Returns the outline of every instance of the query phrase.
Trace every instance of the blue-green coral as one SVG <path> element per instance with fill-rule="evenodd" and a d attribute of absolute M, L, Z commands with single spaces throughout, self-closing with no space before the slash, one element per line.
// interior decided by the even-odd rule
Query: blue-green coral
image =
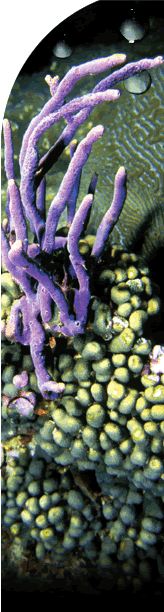
<path fill-rule="evenodd" d="M 102 293 L 102 301 L 95 295 L 91 300 L 86 333 L 78 337 L 72 337 L 60 350 L 60 339 L 52 349 L 52 357 L 49 366 L 52 375 L 65 382 L 65 389 L 61 400 L 49 401 L 42 400 L 43 416 L 36 410 L 30 419 L 19 415 L 7 405 L 2 411 L 2 433 L 6 455 L 6 464 L 2 479 L 2 523 L 12 534 L 11 556 L 21 545 L 29 545 L 34 552 L 37 560 L 46 560 L 47 553 L 53 562 L 60 563 L 72 552 L 96 565 L 98 573 L 117 577 L 121 567 L 124 576 L 129 575 L 133 581 L 141 570 L 140 565 L 144 564 L 143 576 L 151 576 L 151 564 L 154 559 L 162 576 L 163 532 L 164 470 L 163 455 L 164 433 L 164 375 L 143 374 L 152 346 L 151 340 L 144 337 L 143 330 L 154 315 L 149 305 L 150 297 L 160 307 L 159 297 L 154 296 L 154 288 L 147 269 L 147 283 L 143 282 L 144 267 L 134 254 L 114 251 L 111 258 L 110 265 L 113 275 L 108 278 L 108 266 L 101 265 L 97 281 Z M 2 377 L 4 394 L 8 386 L 12 385 L 12 377 L 21 367 L 21 362 L 13 359 L 13 345 L 8 343 L 8 355 L 11 347 L 11 358 L 8 365 L 4 365 Z M 35 432 L 26 448 L 18 444 L 17 433 L 28 432 L 29 425 Z M 128 293 L 127 302 L 120 302 L 117 297 L 118 291 Z M 28 355 L 24 355 L 23 360 L 30 374 L 31 365 Z M 8 449 L 8 439 L 16 450 L 14 460 Z M 135 284 L 129 284 L 129 277 L 135 276 Z M 4 355 L 7 343 L 4 339 Z M 38 406 L 41 399 L 38 393 Z"/>

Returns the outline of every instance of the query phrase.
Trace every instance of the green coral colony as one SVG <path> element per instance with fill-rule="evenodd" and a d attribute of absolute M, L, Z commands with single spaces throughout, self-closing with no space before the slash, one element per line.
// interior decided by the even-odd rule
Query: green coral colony
<path fill-rule="evenodd" d="M 75 552 L 109 576 L 119 576 L 121 566 L 125 580 L 150 580 L 153 561 L 157 566 L 160 577 L 164 572 L 164 565 L 162 556 L 163 536 L 164 467 L 163 462 L 164 416 L 164 374 L 152 374 L 148 365 L 153 344 L 146 337 L 145 329 L 151 330 L 151 322 L 161 309 L 157 286 L 152 283 L 147 265 L 136 256 L 113 248 L 109 257 L 110 265 L 98 265 L 97 294 L 102 296 L 101 300 L 95 295 L 91 298 L 85 334 L 74 336 L 62 342 L 59 338 L 51 349 L 51 364 L 49 370 L 54 380 L 65 382 L 65 389 L 61 398 L 54 401 L 42 400 L 43 416 L 35 411 L 27 418 L 2 403 L 2 438 L 6 453 L 6 465 L 2 479 L 2 523 L 12 534 L 11 556 L 19 556 L 27 543 L 34 547 L 36 559 L 46 561 L 47 553 L 52 561 L 60 565 L 71 551 Z M 26 368 L 28 375 L 28 383 L 24 390 L 38 391 L 31 357 L 24 352 L 21 358 L 20 345 L 7 341 L 4 336 L 2 343 L 2 362 L 4 366 L 2 376 L 4 397 L 14 398 L 19 391 L 12 381 L 15 374 Z M 4 270 L 2 276 L 2 319 L 17 294 L 17 288 L 9 274 Z M 27 446 L 18 443 L 19 437 L 30 430 L 32 425 L 34 433 Z M 88 235 L 81 245 L 93 243 L 94 238 Z M 13 453 L 7 449 L 12 444 Z"/>

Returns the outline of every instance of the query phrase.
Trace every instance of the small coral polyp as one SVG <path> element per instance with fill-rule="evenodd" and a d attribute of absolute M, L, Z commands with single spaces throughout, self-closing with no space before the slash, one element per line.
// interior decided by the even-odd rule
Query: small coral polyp
<path fill-rule="evenodd" d="M 68 337 L 84 332 L 87 319 L 89 302 L 91 297 L 90 286 L 90 277 L 96 273 L 97 263 L 103 253 L 107 239 L 118 219 L 126 197 L 126 170 L 122 165 L 115 175 L 114 194 L 112 204 L 100 223 L 90 256 L 90 264 L 89 269 L 78 247 L 78 241 L 85 229 L 95 192 L 97 176 L 93 174 L 88 191 L 77 212 L 75 212 L 81 172 L 93 145 L 103 135 L 104 127 L 100 125 L 93 127 L 77 147 L 77 142 L 72 140 L 77 129 L 87 118 L 96 104 L 117 99 L 120 93 L 117 89 L 110 89 L 114 84 L 142 71 L 163 64 L 163 58 L 159 56 L 153 60 L 145 59 L 128 64 L 99 82 L 91 93 L 73 99 L 65 104 L 65 97 L 70 92 L 77 80 L 86 75 L 101 72 L 124 62 L 127 57 L 123 54 L 115 54 L 109 57 L 97 59 L 70 69 L 59 84 L 59 78 L 47 75 L 46 80 L 50 88 L 51 97 L 37 116 L 33 118 L 23 138 L 19 160 L 21 177 L 19 190 L 14 178 L 12 137 L 9 121 L 4 118 L 5 167 L 8 183 L 8 198 L 6 210 L 7 218 L 3 221 L 2 236 L 2 256 L 5 267 L 20 288 L 21 296 L 12 306 L 9 321 L 3 327 L 6 337 L 24 345 L 29 345 L 37 379 L 38 387 L 44 398 L 55 399 L 65 388 L 64 383 L 54 382 L 45 367 L 45 329 L 48 325 L 53 335 L 63 334 Z M 45 213 L 45 175 L 69 143 L 71 160 L 58 192 L 54 198 L 48 212 L 47 219 Z M 41 135 L 49 128 L 59 121 L 62 116 L 67 124 L 58 140 L 42 158 L 38 160 L 37 143 Z M 116 286 L 113 297 L 120 305 L 129 299 L 129 287 L 122 291 L 122 287 Z M 58 223 L 65 206 L 67 206 L 67 225 L 66 232 L 56 232 Z M 26 218 L 30 223 L 30 228 L 33 233 L 33 244 L 29 244 Z M 57 322 L 53 320 L 54 308 L 57 314 Z"/>

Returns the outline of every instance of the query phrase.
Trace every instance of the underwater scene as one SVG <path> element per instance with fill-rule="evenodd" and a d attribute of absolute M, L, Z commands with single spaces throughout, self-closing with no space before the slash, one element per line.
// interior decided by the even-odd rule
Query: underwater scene
<path fill-rule="evenodd" d="M 164 219 L 163 129 L 164 107 L 164 49 L 161 20 L 149 18 L 149 30 L 133 43 L 120 32 L 111 44 L 104 38 L 83 41 L 79 26 L 92 15 L 88 7 L 88 16 L 84 9 L 74 22 L 79 34 L 79 43 L 62 40 L 59 45 L 50 45 L 49 55 L 38 65 L 27 60 L 14 84 L 6 106 L 3 124 L 2 150 L 1 325 L 1 395 L 1 468 L 2 578 L 4 590 L 36 590 L 97 595 L 108 589 L 115 594 L 145 595 L 149 592 L 161 596 L 164 582 L 164 301 L 163 277 Z"/>

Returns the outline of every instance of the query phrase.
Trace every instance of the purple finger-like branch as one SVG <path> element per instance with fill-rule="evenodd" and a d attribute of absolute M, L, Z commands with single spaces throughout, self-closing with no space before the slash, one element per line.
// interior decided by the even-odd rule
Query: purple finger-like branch
<path fill-rule="evenodd" d="M 47 399 L 53 399 L 57 398 L 58 394 L 62 392 L 65 387 L 64 383 L 58 383 L 52 380 L 50 376 L 45 367 L 45 360 L 44 349 L 45 335 L 42 326 L 39 321 L 38 321 L 34 311 L 32 310 L 29 323 L 31 332 L 30 343 L 30 350 L 34 365 L 37 378 L 38 387 L 43 396 Z"/>
<path fill-rule="evenodd" d="M 32 119 L 26 132 L 23 138 L 19 161 L 21 171 L 23 166 L 28 145 L 30 137 L 33 131 L 43 118 L 53 113 L 56 108 L 60 108 L 64 103 L 66 95 L 70 92 L 77 80 L 88 74 L 93 74 L 101 72 L 106 70 L 118 64 L 123 63 L 126 59 L 126 54 L 114 54 L 114 55 L 104 58 L 95 59 L 80 65 L 71 68 L 62 80 L 61 83 L 57 84 L 57 90 L 55 86 L 55 93 L 51 99 L 46 103 L 41 111 L 37 116 Z"/>
<path fill-rule="evenodd" d="M 4 163 L 6 174 L 8 181 L 11 179 L 14 179 L 14 171 L 13 150 L 12 139 L 10 123 L 9 123 L 8 119 L 4 119 L 3 123 L 4 143 Z M 12 231 L 13 227 L 13 224 L 10 211 L 10 197 L 9 190 L 7 187 L 7 197 L 6 212 L 8 219 L 7 230 L 8 232 Z"/>
<path fill-rule="evenodd" d="M 116 99 L 120 96 L 120 94 L 119 90 L 112 90 L 108 89 L 108 90 L 101 92 L 92 93 L 86 94 L 80 97 L 78 97 L 72 100 L 66 104 L 59 110 L 57 114 L 58 118 L 57 120 L 59 120 L 61 116 L 62 117 L 69 121 L 70 120 L 73 113 L 77 113 L 78 112 L 84 108 L 88 107 L 90 110 L 100 103 L 106 101 L 110 101 Z"/>
<path fill-rule="evenodd" d="M 15 282 L 19 284 L 25 293 L 29 300 L 33 303 L 35 300 L 35 294 L 31 286 L 29 278 L 27 278 L 27 273 L 26 275 L 25 269 L 21 268 L 13 263 L 12 262 L 10 257 L 11 251 L 10 247 L 9 246 L 7 238 L 4 233 L 3 229 L 1 227 L 1 246 L 3 261 L 8 271 L 12 276 Z M 15 246 L 16 242 L 15 242 L 13 246 Z"/>
<path fill-rule="evenodd" d="M 9 246 L 7 237 L 4 232 L 3 228 L 1 228 L 1 248 L 2 256 L 4 264 L 8 271 L 16 281 L 16 283 L 17 281 L 20 285 L 22 281 L 22 275 L 21 271 L 17 269 L 15 265 L 13 264 L 9 258 L 10 246 Z"/>
<path fill-rule="evenodd" d="M 29 140 L 34 130 L 43 118 L 47 115 L 53 113 L 57 105 L 56 104 L 56 96 L 54 95 L 44 106 L 40 113 L 34 117 L 33 118 L 30 123 L 24 135 L 20 152 L 19 161 L 20 168 L 21 172 L 24 164 L 27 148 L 28 148 Z M 58 80 L 57 82 L 57 89 L 58 87 Z"/>
<path fill-rule="evenodd" d="M 70 101 L 57 111 L 49 114 L 43 118 L 37 124 L 28 140 L 28 147 L 24 159 L 24 163 L 22 169 L 21 194 L 23 205 L 26 209 L 26 213 L 30 214 L 29 218 L 36 226 L 37 216 L 35 220 L 35 197 L 34 199 L 35 191 L 35 174 L 38 168 L 40 173 L 43 166 L 43 158 L 40 162 L 40 167 L 38 164 L 38 159 L 36 149 L 37 142 L 41 135 L 55 123 L 59 121 L 61 117 L 65 118 L 69 123 L 72 122 L 72 114 L 77 113 L 76 119 L 73 124 L 73 131 L 69 136 L 69 143 L 81 121 L 81 116 L 78 117 L 78 112 L 84 109 L 84 116 L 86 116 L 86 108 L 87 110 L 87 115 L 89 115 L 94 106 L 104 101 L 108 101 L 116 99 L 120 96 L 120 92 L 117 90 L 107 90 L 107 91 L 94 94 L 92 93 L 81 96 Z M 27 206 L 27 180 L 30 187 L 28 190 L 30 207 Z M 44 163 L 47 162 L 47 157 L 49 153 L 44 156 Z M 38 178 L 41 178 L 41 173 Z"/>
<path fill-rule="evenodd" d="M 35 175 L 35 182 L 38 187 L 42 178 L 48 171 L 57 160 L 63 151 L 65 147 L 69 144 L 79 126 L 80 125 L 85 122 L 94 106 L 102 101 L 108 100 L 113 100 L 119 97 L 120 93 L 118 90 L 109 90 L 106 97 L 100 99 L 95 97 L 91 98 L 91 94 L 88 94 L 88 105 L 86 105 L 86 95 L 81 98 L 77 98 L 71 102 L 74 104 L 74 111 L 76 108 L 76 115 L 66 112 L 68 108 L 68 104 L 64 106 L 60 112 L 62 116 L 67 118 L 68 124 L 64 129 L 58 140 L 56 142 L 44 156 L 39 160 L 38 164 L 38 168 Z M 60 115 L 55 114 L 50 116 L 50 118 L 46 121 L 53 121 L 53 117 L 57 119 Z M 83 99 L 83 104 L 79 101 Z M 40 128 L 42 128 L 42 124 L 40 124 Z M 80 109 L 78 112 L 78 107 Z"/>
<path fill-rule="evenodd" d="M 74 219 L 68 234 L 67 245 L 70 256 L 70 260 L 76 273 L 77 278 L 79 283 L 79 291 L 75 290 L 75 295 L 74 306 L 76 313 L 77 319 L 84 323 L 86 319 L 87 312 L 87 308 L 90 298 L 89 283 L 89 279 L 86 272 L 84 261 L 81 256 L 78 249 L 78 240 L 81 233 L 84 222 L 88 211 L 93 201 L 93 195 L 89 195 L 85 196 L 78 210 L 75 215 Z"/>
<path fill-rule="evenodd" d="M 45 334 L 40 323 L 37 319 L 37 317 L 39 310 L 35 307 L 34 303 L 28 302 L 27 298 L 24 295 L 20 300 L 11 307 L 10 318 L 5 330 L 7 338 L 13 338 L 23 344 L 30 344 L 31 356 L 32 356 L 37 378 L 38 378 L 38 386 L 44 397 L 49 398 L 50 394 L 52 398 L 56 398 L 60 392 L 64 391 L 65 385 L 62 383 L 55 383 L 51 378 L 45 367 L 45 357 L 43 353 L 44 349 Z M 22 311 L 23 319 L 23 333 L 19 333 L 19 326 L 20 322 L 19 315 Z"/>
<path fill-rule="evenodd" d="M 12 221 L 10 211 L 10 198 L 8 186 L 7 187 L 7 197 L 6 210 L 6 214 L 8 219 L 7 228 L 6 227 L 7 233 L 10 233 L 12 230 Z"/>
<path fill-rule="evenodd" d="M 102 72 L 118 64 L 123 63 L 126 59 L 126 54 L 114 54 L 104 58 L 100 58 L 92 60 L 81 65 L 72 67 L 65 76 L 62 80 L 58 87 L 56 98 L 56 104 L 59 101 L 63 103 L 66 96 L 71 90 L 77 81 L 81 78 L 86 75 L 94 74 Z"/>
<path fill-rule="evenodd" d="M 51 309 L 51 303 L 52 299 L 50 294 L 47 290 L 43 285 L 39 284 L 38 287 L 37 291 L 38 301 L 40 309 L 42 320 L 44 322 L 48 322 L 51 318 L 52 314 Z"/>
<path fill-rule="evenodd" d="M 81 169 L 77 177 L 71 194 L 68 200 L 67 201 L 67 225 L 70 227 L 74 217 L 75 213 L 76 203 L 79 191 L 80 180 L 81 176 Z M 71 142 L 70 147 L 70 158 L 72 159 L 76 149 L 77 149 L 77 140 L 75 140 Z"/>
<path fill-rule="evenodd" d="M 81 110 L 74 116 L 72 116 L 68 124 L 64 129 L 60 136 L 54 145 L 50 149 L 40 160 L 38 164 L 38 169 L 35 176 L 35 180 L 37 185 L 41 182 L 40 181 L 44 175 L 52 166 L 57 160 L 65 148 L 70 142 L 79 126 L 86 121 L 91 111 L 90 107 L 86 107 Z"/>
<path fill-rule="evenodd" d="M 23 246 L 21 241 L 16 241 L 10 251 L 9 256 L 10 260 L 19 268 L 23 268 L 27 274 L 36 279 L 46 290 L 57 305 L 60 311 L 60 322 L 67 325 L 67 329 L 69 329 L 69 322 L 71 331 L 76 330 L 76 326 L 74 325 L 74 321 L 70 318 L 66 301 L 62 292 L 59 288 L 57 288 L 46 272 L 44 272 L 40 265 L 37 264 L 32 260 L 23 251 Z"/>
<path fill-rule="evenodd" d="M 16 240 L 20 240 L 23 242 L 24 250 L 27 251 L 28 241 L 27 231 L 27 227 L 25 219 L 23 214 L 19 191 L 18 187 L 14 180 L 15 179 L 10 179 L 8 183 L 9 194 L 10 198 L 10 210 L 12 221 L 14 224 L 15 232 L 16 236 Z"/>
<path fill-rule="evenodd" d="M 97 258 L 98 258 L 102 251 L 104 247 L 109 234 L 112 231 L 113 227 L 117 222 L 123 206 L 126 196 L 126 171 L 124 167 L 120 167 L 116 174 L 115 179 L 114 194 L 112 203 L 109 209 L 103 218 L 102 222 L 101 222 L 97 232 L 93 248 L 91 254 Z"/>
<path fill-rule="evenodd" d="M 154 67 L 162 65 L 164 61 L 163 56 L 159 56 L 154 59 L 143 59 L 136 62 L 132 62 L 128 64 L 116 71 L 115 72 L 98 83 L 93 90 L 94 93 L 102 91 L 104 91 L 109 88 L 121 81 L 132 76 L 136 73 L 138 73 L 142 71 L 143 70 L 148 70 Z"/>
<path fill-rule="evenodd" d="M 51 380 L 51 378 L 45 367 L 45 362 L 44 347 L 45 335 L 41 324 L 37 319 L 39 309 L 35 307 L 35 304 L 28 300 L 24 295 L 18 302 L 11 307 L 10 319 L 7 325 L 7 330 L 6 337 L 13 338 L 23 344 L 30 344 L 31 356 L 32 356 L 38 382 L 38 386 L 44 397 L 49 398 L 50 394 L 52 398 L 56 398 L 60 392 L 64 391 L 65 385 L 62 383 L 58 384 Z M 21 310 L 23 317 L 23 334 L 19 333 L 19 313 Z"/>
<path fill-rule="evenodd" d="M 22 170 L 21 175 L 20 190 L 21 198 L 23 209 L 25 216 L 29 219 L 31 231 L 37 236 L 38 242 L 40 242 L 40 236 L 44 231 L 45 225 L 39 210 L 36 207 L 36 202 L 35 179 L 35 175 L 38 165 L 38 155 L 36 150 L 32 142 L 29 146 L 27 150 L 24 164 Z"/>
<path fill-rule="evenodd" d="M 51 253 L 53 249 L 54 243 L 54 237 L 59 218 L 65 207 L 66 202 L 70 196 L 77 177 L 79 173 L 86 161 L 89 155 L 92 146 L 104 132 L 104 127 L 100 125 L 93 128 L 83 140 L 79 144 L 77 148 L 69 165 L 69 167 L 64 177 L 60 187 L 58 193 L 55 197 L 50 207 L 48 214 L 46 225 L 45 237 L 43 247 L 46 252 Z"/>
<path fill-rule="evenodd" d="M 81 234 L 84 222 L 88 211 L 93 201 L 93 195 L 89 194 L 85 196 L 77 212 L 76 213 L 67 237 L 67 247 L 70 255 L 70 259 L 74 269 L 79 265 L 84 267 L 84 262 L 79 252 L 78 245 L 78 239 Z"/>
<path fill-rule="evenodd" d="M 4 119 L 3 124 L 4 139 L 5 145 L 5 155 L 4 162 L 6 174 L 8 181 L 11 179 L 14 179 L 14 170 L 13 153 L 13 149 L 11 131 L 10 123 L 9 123 L 8 119 Z"/>

